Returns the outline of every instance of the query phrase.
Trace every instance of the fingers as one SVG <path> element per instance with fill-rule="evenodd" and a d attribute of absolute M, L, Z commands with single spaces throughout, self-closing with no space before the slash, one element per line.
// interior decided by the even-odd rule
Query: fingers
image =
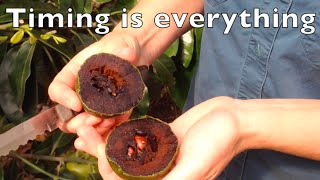
<path fill-rule="evenodd" d="M 85 112 L 78 114 L 77 116 L 65 123 L 63 123 L 59 124 L 59 128 L 63 131 L 69 133 L 77 133 L 77 130 L 82 126 L 95 126 L 102 122 L 102 119 L 91 115 Z M 110 121 L 110 123 L 113 123 L 113 121 Z"/>
<path fill-rule="evenodd" d="M 105 147 L 105 142 L 101 135 L 91 126 L 82 126 L 78 131 L 77 133 L 79 137 L 75 142 L 75 147 L 80 150 L 84 151 L 96 157 L 98 157 L 97 147 L 101 145 L 104 145 Z"/>
<path fill-rule="evenodd" d="M 113 171 L 109 165 L 105 153 L 105 148 L 106 144 L 105 141 L 98 133 L 94 128 L 90 126 L 85 126 L 87 127 L 81 127 L 78 132 L 79 138 L 76 139 L 75 143 L 75 147 L 80 150 L 84 151 L 98 158 L 98 165 L 99 171 L 103 179 L 120 179 Z M 107 120 L 103 121 L 107 123 Z"/>
<path fill-rule="evenodd" d="M 104 180 L 113 180 L 120 179 L 114 172 L 111 168 L 107 160 L 105 153 L 105 146 L 103 145 L 99 145 L 97 149 L 98 153 L 98 165 L 99 171 Z"/>
<path fill-rule="evenodd" d="M 100 123 L 95 126 L 95 128 L 98 133 L 99 134 L 103 137 L 107 137 L 106 136 L 110 131 L 115 124 L 116 120 L 115 118 L 108 118 L 110 119 L 105 119 L 100 122 Z"/>

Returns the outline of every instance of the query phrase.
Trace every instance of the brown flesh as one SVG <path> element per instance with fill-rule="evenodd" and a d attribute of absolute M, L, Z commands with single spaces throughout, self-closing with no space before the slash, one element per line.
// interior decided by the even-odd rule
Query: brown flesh
<path fill-rule="evenodd" d="M 112 71 L 114 70 L 108 68 L 107 65 L 103 65 L 103 66 L 93 69 L 90 70 L 91 76 L 92 77 L 90 83 L 91 85 L 99 91 L 103 91 L 107 90 L 111 95 L 115 97 L 116 96 L 124 91 L 123 85 L 124 86 L 125 85 L 125 81 L 121 75 L 115 71 Z"/>
<path fill-rule="evenodd" d="M 85 106 L 91 110 L 100 114 L 104 114 L 108 115 L 119 114 L 129 111 L 133 107 L 141 100 L 143 96 L 144 86 L 143 81 L 138 70 L 127 61 L 112 55 L 106 54 L 98 54 L 90 57 L 82 66 L 78 74 L 79 80 L 79 88 L 78 92 L 81 99 Z"/>
<path fill-rule="evenodd" d="M 128 174 L 135 176 L 145 176 L 160 172 L 166 168 L 173 158 L 176 152 L 177 148 L 177 139 L 171 130 L 170 126 L 157 120 L 150 118 L 145 118 L 147 119 L 134 120 L 124 123 L 117 127 L 109 136 L 107 142 L 106 155 L 113 161 L 120 166 L 121 169 Z M 136 137 L 140 136 L 141 139 L 146 138 L 146 145 L 144 149 L 140 150 L 137 146 Z M 143 135 L 138 133 L 136 131 L 143 132 Z"/>

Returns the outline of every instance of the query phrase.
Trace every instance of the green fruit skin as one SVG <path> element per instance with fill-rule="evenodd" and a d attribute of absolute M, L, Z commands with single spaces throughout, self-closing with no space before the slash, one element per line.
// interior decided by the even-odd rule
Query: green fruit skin
<path fill-rule="evenodd" d="M 161 171 L 150 175 L 144 176 L 134 176 L 127 173 L 123 171 L 118 164 L 117 164 L 109 158 L 107 154 L 107 159 L 109 163 L 110 166 L 117 175 L 122 178 L 128 180 L 153 180 L 161 178 L 169 172 L 173 166 L 173 165 L 178 153 L 178 145 L 174 155 L 172 159 L 168 164 L 166 168 Z M 156 118 L 155 118 L 148 116 L 144 116 L 137 119 L 131 119 L 133 120 L 137 120 L 147 118 L 151 118 L 155 120 L 157 120 L 163 123 L 168 124 L 164 122 Z M 107 153 L 107 150 L 106 151 Z"/>
<path fill-rule="evenodd" d="M 75 90 L 79 97 L 83 106 L 83 109 L 90 114 L 94 116 L 106 119 L 109 118 L 125 114 L 129 112 L 130 110 L 119 113 L 109 114 L 101 113 L 94 110 L 90 108 L 83 102 L 81 97 L 80 94 L 80 82 L 79 77 L 78 75 L 76 81 L 75 86 Z M 146 87 L 144 83 L 143 86 L 144 84 L 144 88 L 145 90 L 143 91 L 142 98 L 146 92 Z M 139 103 L 136 104 L 136 105 L 132 107 L 132 108 L 136 107 Z M 141 73 L 138 70 L 139 74 Z M 141 97 L 140 101 L 142 99 Z"/>

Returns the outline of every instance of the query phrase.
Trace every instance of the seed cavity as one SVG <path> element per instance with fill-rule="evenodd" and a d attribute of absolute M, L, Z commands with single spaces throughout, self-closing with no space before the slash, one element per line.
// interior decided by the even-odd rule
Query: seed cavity
<path fill-rule="evenodd" d="M 90 84 L 100 92 L 105 91 L 107 91 L 111 96 L 116 97 L 120 94 L 124 92 L 124 86 L 126 83 L 123 77 L 117 72 L 110 69 L 105 65 L 94 69 L 89 70 L 92 77 L 90 80 Z"/>
<path fill-rule="evenodd" d="M 133 134 L 133 138 L 132 141 L 128 142 L 127 148 L 127 159 L 140 162 L 141 165 L 151 161 L 153 160 L 158 150 L 157 145 L 157 140 L 155 136 L 151 134 L 141 130 L 137 129 L 135 129 Z"/>

